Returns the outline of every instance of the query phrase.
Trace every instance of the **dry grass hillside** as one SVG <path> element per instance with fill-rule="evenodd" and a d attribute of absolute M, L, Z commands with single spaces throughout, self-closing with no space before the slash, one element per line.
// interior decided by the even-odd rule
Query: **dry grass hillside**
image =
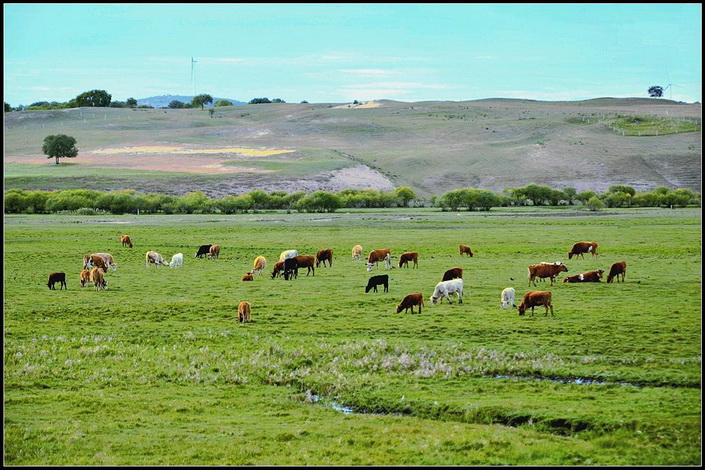
<path fill-rule="evenodd" d="M 537 183 L 556 188 L 602 191 L 618 183 L 646 191 L 661 186 L 701 191 L 702 177 L 701 105 L 653 99 L 600 99 L 574 102 L 543 102 L 527 100 L 492 99 L 460 102 L 414 102 L 379 101 L 360 104 L 259 104 L 217 108 L 214 114 L 198 109 L 119 109 L 107 108 L 5 113 L 5 188 L 45 189 L 86 188 L 103 190 L 129 188 L 144 192 L 184 194 L 198 189 L 211 196 L 246 193 L 254 189 L 295 191 L 323 189 L 337 191 L 348 187 L 386 189 L 407 185 L 424 198 L 464 186 L 497 191 Z M 41 152 L 44 136 L 61 133 L 76 137 L 80 151 L 76 159 L 65 159 L 57 166 Z"/>

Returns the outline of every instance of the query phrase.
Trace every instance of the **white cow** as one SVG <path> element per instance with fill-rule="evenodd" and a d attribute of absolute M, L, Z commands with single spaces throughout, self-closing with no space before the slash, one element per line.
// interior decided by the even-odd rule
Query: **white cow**
<path fill-rule="evenodd" d="M 154 264 L 157 269 L 161 263 L 161 265 L 170 266 L 164 259 L 161 254 L 150 250 L 146 252 L 145 258 L 146 260 L 146 268 L 149 268 L 149 264 Z"/>
<path fill-rule="evenodd" d="M 178 253 L 173 255 L 171 261 L 168 265 L 172 268 L 177 267 L 181 267 L 183 264 L 183 253 Z"/>
<path fill-rule="evenodd" d="M 515 302 L 515 288 L 509 287 L 503 290 L 501 294 L 501 309 L 507 309 L 511 306 L 512 308 L 516 307 Z"/>
<path fill-rule="evenodd" d="M 432 304 L 436 304 L 439 298 L 442 304 L 442 298 L 444 297 L 448 300 L 449 304 L 452 304 L 449 294 L 455 293 L 458 295 L 459 303 L 462 303 L 463 289 L 463 282 L 462 277 L 450 280 L 439 282 L 435 287 L 434 293 L 430 298 Z"/>
<path fill-rule="evenodd" d="M 362 255 L 363 250 L 362 246 L 358 244 L 359 245 L 355 245 L 352 249 L 352 258 L 355 260 L 360 260 Z"/>
<path fill-rule="evenodd" d="M 279 261 L 284 261 L 284 260 L 293 258 L 299 255 L 297 250 L 286 250 L 280 253 Z"/>

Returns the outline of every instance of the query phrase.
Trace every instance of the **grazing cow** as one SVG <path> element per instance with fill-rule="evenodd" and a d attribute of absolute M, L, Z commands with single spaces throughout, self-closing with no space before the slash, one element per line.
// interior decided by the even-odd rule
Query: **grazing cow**
<path fill-rule="evenodd" d="M 418 252 L 405 252 L 400 255 L 399 268 L 403 266 L 408 267 L 408 264 L 411 260 L 413 263 L 413 267 L 418 269 Z"/>
<path fill-rule="evenodd" d="M 279 259 L 279 261 L 283 261 L 286 259 L 294 258 L 294 257 L 298 256 L 298 251 L 296 250 L 286 250 L 281 252 Z"/>
<path fill-rule="evenodd" d="M 410 307 L 412 315 L 414 312 L 413 307 L 418 305 L 418 313 L 421 314 L 423 304 L 423 297 L 421 293 L 417 292 L 406 295 L 396 309 L 396 313 L 400 313 L 403 309 L 405 314 Z"/>
<path fill-rule="evenodd" d="M 209 253 L 208 257 L 212 259 L 217 259 L 219 258 L 220 250 L 220 246 L 218 245 L 211 245 L 210 250 L 209 248 Z"/>
<path fill-rule="evenodd" d="M 568 258 L 570 259 L 574 256 L 580 255 L 584 260 L 584 253 L 590 253 L 594 256 L 598 256 L 597 249 L 597 242 L 579 242 L 574 244 L 571 250 L 568 254 Z"/>
<path fill-rule="evenodd" d="M 389 248 L 374 250 L 368 255 L 367 270 L 369 273 L 372 269 L 373 265 L 377 264 L 384 259 L 386 269 L 391 269 L 391 252 Z"/>
<path fill-rule="evenodd" d="M 80 285 L 81 287 L 85 287 L 90 282 L 90 271 L 87 269 L 82 270 L 82 271 L 80 275 Z"/>
<path fill-rule="evenodd" d="M 376 292 L 378 292 L 377 285 L 384 285 L 384 292 L 388 292 L 389 275 L 385 274 L 383 275 L 377 275 L 370 278 L 367 285 L 365 289 L 365 293 L 368 293 L 372 288 Z"/>
<path fill-rule="evenodd" d="M 146 260 L 146 268 L 149 268 L 149 264 L 154 264 L 157 269 L 160 265 L 170 266 L 164 259 L 161 254 L 150 250 L 146 252 L 145 258 Z"/>
<path fill-rule="evenodd" d="M 355 260 L 360 260 L 362 255 L 363 249 L 362 245 L 357 244 L 359 245 L 355 245 L 352 249 L 352 258 Z"/>
<path fill-rule="evenodd" d="M 284 265 L 283 275 L 285 280 L 293 279 L 298 277 L 298 262 L 296 258 L 288 258 L 283 261 Z"/>
<path fill-rule="evenodd" d="M 273 280 L 275 278 L 279 275 L 283 273 L 284 269 L 284 261 L 278 261 L 274 264 L 272 274 L 271 276 Z"/>
<path fill-rule="evenodd" d="M 84 269 L 89 269 L 93 267 L 97 267 L 101 269 L 105 272 L 107 272 L 108 266 L 104 258 L 96 254 L 88 254 L 84 256 Z"/>
<path fill-rule="evenodd" d="M 122 235 L 121 236 L 121 242 L 123 247 L 128 246 L 130 247 L 128 248 L 133 248 L 133 245 L 129 236 L 125 234 L 124 234 Z"/>
<path fill-rule="evenodd" d="M 294 258 L 297 263 L 297 276 L 298 274 L 298 268 L 307 268 L 307 277 L 311 272 L 315 277 L 315 271 L 314 267 L 316 263 L 314 257 L 310 255 L 299 255 Z"/>
<path fill-rule="evenodd" d="M 441 305 L 443 297 L 447 299 L 449 304 L 452 304 L 449 294 L 456 293 L 459 301 L 462 305 L 463 289 L 463 280 L 459 278 L 440 282 L 435 286 L 434 292 L 430 298 L 431 302 L 435 305 L 440 300 Z"/>
<path fill-rule="evenodd" d="M 263 256 L 259 256 L 255 258 L 251 272 L 254 274 L 262 275 L 266 267 L 266 258 Z"/>
<path fill-rule="evenodd" d="M 60 282 L 60 290 L 67 289 L 66 276 L 64 272 L 54 272 L 49 275 L 47 286 L 51 290 L 55 290 L 55 284 Z"/>
<path fill-rule="evenodd" d="M 244 281 L 253 281 L 253 276 L 251 272 L 248 272 L 243 276 L 241 280 Z"/>
<path fill-rule="evenodd" d="M 607 283 L 612 283 L 613 279 L 616 278 L 618 283 L 620 275 L 623 283 L 625 281 L 626 267 L 626 261 L 615 262 L 610 268 L 610 271 L 607 277 Z"/>
<path fill-rule="evenodd" d="M 332 249 L 323 249 L 317 251 L 316 258 L 316 262 L 315 264 L 317 268 L 322 262 L 325 267 L 325 262 L 328 261 L 329 267 L 332 267 L 332 257 L 333 253 Z"/>
<path fill-rule="evenodd" d="M 195 253 L 195 258 L 201 258 L 204 256 L 208 256 L 210 253 L 211 244 L 206 244 L 200 246 L 196 254 Z"/>
<path fill-rule="evenodd" d="M 512 287 L 508 287 L 503 290 L 501 294 L 501 309 L 508 309 L 511 304 L 512 309 L 516 307 L 515 302 L 515 289 Z"/>
<path fill-rule="evenodd" d="M 473 257 L 473 254 L 471 250 L 470 246 L 461 244 L 459 247 L 460 255 L 466 254 L 470 257 Z"/>
<path fill-rule="evenodd" d="M 90 276 L 91 280 L 94 284 L 95 291 L 99 291 L 101 289 L 108 290 L 108 284 L 104 277 L 103 272 L 95 266 L 90 272 Z"/>
<path fill-rule="evenodd" d="M 582 273 L 566 277 L 563 282 L 565 283 L 588 282 L 600 282 L 604 272 L 603 270 L 596 270 Z"/>
<path fill-rule="evenodd" d="M 183 253 L 178 253 L 173 255 L 170 263 L 169 264 L 170 268 L 181 267 L 183 264 Z"/>
<path fill-rule="evenodd" d="M 550 307 L 551 314 L 554 316 L 552 301 L 552 295 L 550 291 L 530 291 L 524 295 L 523 299 L 518 308 L 519 315 L 523 316 L 528 308 L 531 308 L 532 316 L 534 315 L 534 306 L 544 306 L 546 311 L 546 316 Z"/>
<path fill-rule="evenodd" d="M 246 301 L 241 301 L 238 306 L 238 321 L 242 323 L 243 322 L 249 322 L 251 313 L 251 304 Z"/>
<path fill-rule="evenodd" d="M 117 265 L 115 263 L 112 255 L 108 253 L 95 253 L 93 254 L 99 256 L 104 259 L 105 263 L 106 266 L 114 271 L 118 270 L 117 269 Z"/>
<path fill-rule="evenodd" d="M 550 278 L 551 286 L 560 272 L 568 272 L 568 268 L 564 264 L 559 262 L 560 263 L 542 263 L 528 266 L 529 287 L 533 281 L 534 286 L 536 286 L 535 278 Z"/>
<path fill-rule="evenodd" d="M 462 279 L 463 273 L 463 269 L 460 267 L 456 267 L 449 269 L 444 273 L 441 281 L 446 281 L 458 278 Z"/>

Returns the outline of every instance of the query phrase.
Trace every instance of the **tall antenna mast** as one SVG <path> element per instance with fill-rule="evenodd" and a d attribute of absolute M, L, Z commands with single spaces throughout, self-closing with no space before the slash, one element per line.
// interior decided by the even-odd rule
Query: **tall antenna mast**
<path fill-rule="evenodd" d="M 193 89 L 193 96 L 195 96 L 195 66 L 194 64 L 198 62 L 192 57 L 191 58 L 191 78 Z"/>

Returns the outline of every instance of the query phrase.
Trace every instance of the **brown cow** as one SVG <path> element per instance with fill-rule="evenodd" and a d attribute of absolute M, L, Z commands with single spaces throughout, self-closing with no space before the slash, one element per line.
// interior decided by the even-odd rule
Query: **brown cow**
<path fill-rule="evenodd" d="M 414 312 L 413 307 L 417 305 L 419 309 L 418 313 L 420 314 L 422 309 L 423 304 L 423 298 L 422 294 L 417 292 L 418 293 L 412 293 L 406 296 L 401 302 L 396 309 L 396 313 L 400 313 L 403 309 L 405 314 L 410 307 L 412 315 Z"/>
<path fill-rule="evenodd" d="M 391 256 L 391 252 L 388 248 L 372 250 L 368 256 L 367 265 L 367 271 L 370 272 L 373 266 L 381 261 L 385 260 L 385 266 L 387 269 L 391 268 L 391 261 L 390 263 Z"/>
<path fill-rule="evenodd" d="M 91 280 L 94 284 L 95 291 L 99 291 L 101 289 L 108 290 L 108 284 L 104 277 L 104 276 L 100 269 L 95 266 L 90 272 L 90 276 Z"/>
<path fill-rule="evenodd" d="M 471 250 L 470 246 L 461 244 L 459 247 L 460 255 L 466 254 L 470 257 L 473 257 L 473 254 Z"/>
<path fill-rule="evenodd" d="M 251 272 L 248 272 L 243 276 L 241 280 L 244 281 L 253 281 L 253 276 Z"/>
<path fill-rule="evenodd" d="M 103 270 L 103 272 L 107 272 L 108 268 L 108 265 L 104 258 L 96 254 L 85 254 L 84 257 L 84 269 L 89 269 L 93 267 L 97 267 Z"/>
<path fill-rule="evenodd" d="M 124 234 L 122 235 L 121 236 L 121 242 L 123 247 L 128 246 L 130 247 L 128 248 L 133 248 L 133 245 L 129 236 L 125 234 Z"/>
<path fill-rule="evenodd" d="M 49 275 L 47 286 L 51 290 L 55 290 L 55 283 L 60 283 L 60 290 L 67 289 L 66 276 L 64 272 L 54 272 Z"/>
<path fill-rule="evenodd" d="M 238 306 L 238 322 L 249 322 L 251 313 L 251 304 L 246 301 L 241 301 Z"/>
<path fill-rule="evenodd" d="M 542 263 L 534 265 L 529 265 L 528 269 L 529 277 L 529 287 L 533 281 L 535 287 L 536 285 L 535 278 L 550 278 L 551 286 L 560 272 L 568 272 L 568 268 L 562 263 L 558 262 L 553 264 L 547 263 Z"/>
<path fill-rule="evenodd" d="M 218 245 L 212 245 L 209 249 L 209 257 L 212 259 L 217 259 L 219 258 L 220 250 L 220 246 Z"/>
<path fill-rule="evenodd" d="M 299 269 L 304 267 L 308 268 L 307 273 L 307 277 L 311 272 L 315 277 L 315 268 L 314 270 L 315 262 L 315 258 L 310 255 L 299 255 L 294 258 L 297 263 Z"/>
<path fill-rule="evenodd" d="M 462 280 L 463 272 L 463 268 L 459 267 L 455 267 L 446 271 L 443 275 L 441 282 L 444 281 L 451 280 L 457 278 L 461 278 Z"/>
<path fill-rule="evenodd" d="M 328 261 L 330 267 L 332 267 L 332 256 L 333 252 L 332 249 L 323 249 L 317 251 L 315 266 L 319 267 L 321 261 L 325 267 L 325 261 Z"/>
<path fill-rule="evenodd" d="M 276 278 L 278 276 L 283 273 L 284 267 L 284 261 L 276 261 L 273 267 L 272 276 L 271 274 L 272 279 Z"/>
<path fill-rule="evenodd" d="M 616 276 L 618 283 L 620 275 L 623 283 L 625 281 L 626 267 L 626 261 L 621 261 L 615 263 L 611 265 L 610 271 L 607 277 L 607 283 L 611 283 Z"/>
<path fill-rule="evenodd" d="M 534 306 L 544 306 L 546 310 L 545 314 L 547 315 L 550 307 L 551 314 L 555 317 L 552 302 L 552 295 L 550 291 L 530 291 L 524 295 L 523 299 L 518 308 L 519 315 L 523 316 L 528 308 L 531 308 L 532 316 L 534 315 Z"/>
<path fill-rule="evenodd" d="M 563 282 L 566 283 L 589 282 L 601 282 L 601 278 L 603 277 L 604 270 L 596 270 L 565 277 Z"/>
<path fill-rule="evenodd" d="M 579 242 L 574 244 L 571 250 L 568 254 L 568 258 L 571 259 L 575 254 L 576 258 L 579 254 L 584 260 L 584 253 L 590 253 L 594 256 L 598 256 L 597 249 L 597 242 Z"/>
<path fill-rule="evenodd" d="M 399 268 L 403 266 L 408 267 L 409 260 L 413 262 L 413 267 L 418 269 L 418 252 L 405 252 L 400 255 Z"/>
<path fill-rule="evenodd" d="M 82 270 L 82 271 L 80 275 L 80 285 L 81 287 L 85 287 L 90 282 L 90 271 L 87 269 Z"/>

